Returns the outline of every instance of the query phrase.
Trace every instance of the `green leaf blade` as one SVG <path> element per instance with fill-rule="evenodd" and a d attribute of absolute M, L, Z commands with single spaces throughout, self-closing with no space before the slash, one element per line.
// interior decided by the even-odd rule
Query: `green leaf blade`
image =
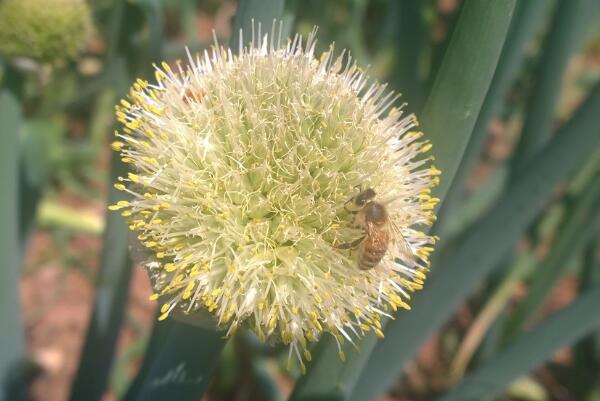
<path fill-rule="evenodd" d="M 515 1 L 478 1 L 470 0 L 465 4 L 445 57 L 421 117 L 423 129 L 434 146 L 433 154 L 436 158 L 436 164 L 442 171 L 442 183 L 433 191 L 437 196 L 443 199 L 455 175 L 492 79 L 511 19 Z"/>
<path fill-rule="evenodd" d="M 8 89 L 0 89 L 0 121 L 2 121 L 2 136 L 3 142 L 0 148 L 0 174 L 2 178 L 3 193 L 0 197 L 0 253 L 2 261 L 0 268 L 0 319 L 2 323 L 2 340 L 0 344 L 0 400 L 24 399 L 25 391 L 22 373 L 25 362 L 25 350 L 23 326 L 18 288 L 21 258 L 20 253 L 18 218 L 19 214 L 19 206 L 17 201 L 19 168 L 19 134 L 21 127 L 21 110 L 17 98 Z"/>
<path fill-rule="evenodd" d="M 168 399 L 181 400 L 198 400 L 209 385 L 212 373 L 216 367 L 216 362 L 225 343 L 222 333 L 217 331 L 213 328 L 206 328 L 178 322 L 171 319 L 164 322 L 158 322 L 155 328 L 156 335 L 153 334 L 142 368 L 128 392 L 124 400 L 129 401 L 160 401 Z"/>
<path fill-rule="evenodd" d="M 478 158 L 488 132 L 488 125 L 491 119 L 499 110 L 503 99 L 525 56 L 527 45 L 538 30 L 552 3 L 548 1 L 526 0 L 517 3 L 513 20 L 489 89 L 473 130 L 472 134 L 458 169 L 438 214 L 438 219 L 434 230 L 442 236 L 450 218 L 445 214 L 454 212 L 458 204 L 463 200 L 464 186 L 474 164 Z"/>
<path fill-rule="evenodd" d="M 99 401 L 102 397 L 109 379 L 117 340 L 127 303 L 132 264 L 129 256 L 127 227 L 124 220 L 119 214 L 107 211 L 105 231 L 103 237 L 104 247 L 102 251 L 100 268 L 91 318 L 83 348 L 81 358 L 70 396 L 70 401 Z M 111 174 L 111 181 L 123 175 L 127 169 L 115 154 L 112 159 Z M 108 201 L 114 203 L 122 198 L 122 193 L 112 188 Z"/>

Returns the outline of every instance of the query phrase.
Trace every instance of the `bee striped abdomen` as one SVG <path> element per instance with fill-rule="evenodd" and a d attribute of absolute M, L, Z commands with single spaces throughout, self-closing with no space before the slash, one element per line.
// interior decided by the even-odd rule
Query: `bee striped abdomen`
<path fill-rule="evenodd" d="M 390 237 L 387 230 L 382 230 L 373 235 L 367 236 L 361 245 L 358 255 L 358 267 L 363 270 L 367 270 L 375 267 L 383 258 L 387 251 Z"/>

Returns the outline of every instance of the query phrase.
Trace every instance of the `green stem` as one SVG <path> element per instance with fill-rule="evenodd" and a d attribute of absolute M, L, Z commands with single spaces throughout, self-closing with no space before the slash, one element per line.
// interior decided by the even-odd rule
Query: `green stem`
<path fill-rule="evenodd" d="M 420 113 L 425 100 L 424 83 L 419 70 L 421 62 L 425 39 L 425 26 L 422 15 L 423 0 L 406 0 L 392 3 L 390 12 L 394 13 L 396 21 L 395 36 L 395 61 L 393 72 L 392 84 L 402 95 L 402 100 L 407 102 L 406 111 Z"/>
<path fill-rule="evenodd" d="M 0 400 L 25 400 L 24 369 L 26 361 L 23 326 L 20 313 L 21 309 L 18 288 L 21 260 L 18 223 L 19 207 L 17 196 L 18 190 L 19 162 L 19 135 L 21 127 L 21 111 L 18 99 L 15 95 L 15 87 L 21 85 L 15 82 L 6 82 L 8 87 L 0 88 L 0 113 L 2 146 L 0 146 L 0 174 L 3 192 L 0 198 L 0 253 L 2 260 L 0 267 L 0 320 L 2 324 L 2 340 L 0 344 Z M 8 80 L 17 79 L 9 75 L 4 78 Z"/>
<path fill-rule="evenodd" d="M 575 345 L 574 350 L 574 360 L 573 365 L 575 368 L 574 376 L 575 380 L 574 390 L 574 398 L 583 400 L 596 388 L 600 385 L 600 379 L 597 374 L 600 370 L 600 343 L 598 340 L 600 335 L 600 331 L 596 331 Z M 598 252 L 600 249 L 600 233 L 596 232 L 588 242 L 583 251 L 583 263 L 582 270 L 579 276 L 579 287 L 580 291 L 586 291 L 600 283 L 600 260 Z"/>
<path fill-rule="evenodd" d="M 515 1 L 498 1 L 467 0 L 464 6 L 452 39 L 430 95 L 427 100 L 421 117 L 423 131 L 427 133 L 434 147 L 432 152 L 436 158 L 436 164 L 442 172 L 441 183 L 434 191 L 435 195 L 443 199 L 457 171 L 493 76 L 512 16 Z"/>
<path fill-rule="evenodd" d="M 216 366 L 214 362 L 220 354 L 225 343 L 221 333 L 212 328 L 207 328 L 181 323 L 170 319 L 164 322 L 158 322 L 155 326 L 140 372 L 125 397 L 124 401 L 160 401 L 169 399 L 178 400 L 198 400 L 209 385 L 212 373 Z"/>
<path fill-rule="evenodd" d="M 496 290 L 489 298 L 483 308 L 479 313 L 464 337 L 458 350 L 451 364 L 450 370 L 452 377 L 456 380 L 460 379 L 468 366 L 470 361 L 485 335 L 496 319 L 506 306 L 512 296 L 515 289 L 519 282 L 530 273 L 535 265 L 534 260 L 530 254 L 524 252 L 514 263 L 510 271 Z"/>
<path fill-rule="evenodd" d="M 525 56 L 526 48 L 534 35 L 539 29 L 543 19 L 547 14 L 552 2 L 544 0 L 520 0 L 517 4 L 514 17 L 491 84 L 473 130 L 472 135 L 446 197 L 438 212 L 438 218 L 434 231 L 438 233 L 442 233 L 454 212 L 464 199 L 464 185 L 475 163 L 479 157 L 488 132 L 488 125 L 491 119 L 499 110 L 505 95 L 512 81 Z"/>
<path fill-rule="evenodd" d="M 80 362 L 69 399 L 73 401 L 99 401 L 102 397 L 107 384 L 114 356 L 114 352 L 126 305 L 131 274 L 131 263 L 128 253 L 128 245 L 127 228 L 122 217 L 116 213 L 108 212 L 106 219 L 106 227 L 103 238 L 104 247 L 102 253 L 101 262 L 92 314 L 85 341 Z M 112 183 L 127 170 L 115 154 L 112 162 L 110 178 Z M 122 194 L 114 188 L 109 195 L 109 202 L 113 203 L 122 198 Z"/>

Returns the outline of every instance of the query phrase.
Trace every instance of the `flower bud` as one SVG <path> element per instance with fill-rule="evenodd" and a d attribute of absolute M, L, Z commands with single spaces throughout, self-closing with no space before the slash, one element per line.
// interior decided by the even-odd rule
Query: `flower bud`
<path fill-rule="evenodd" d="M 34 59 L 41 62 L 53 62 L 74 58 L 82 45 L 90 26 L 90 11 L 85 0 L 1 0 L 0 5 L 0 54 L 6 57 L 24 57 Z"/>

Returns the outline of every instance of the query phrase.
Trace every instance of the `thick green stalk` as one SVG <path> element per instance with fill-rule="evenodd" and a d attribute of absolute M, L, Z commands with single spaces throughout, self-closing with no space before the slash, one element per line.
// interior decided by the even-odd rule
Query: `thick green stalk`
<path fill-rule="evenodd" d="M 0 320 L 2 324 L 2 333 L 0 345 L 0 401 L 24 400 L 25 396 L 23 372 L 26 364 L 23 326 L 18 288 L 21 260 L 18 223 L 19 207 L 17 199 L 19 167 L 18 159 L 19 155 L 19 134 L 21 127 L 21 111 L 16 94 L 5 87 L 0 90 L 0 113 L 2 146 L 0 146 L 0 174 L 2 182 L 2 193 L 0 197 L 0 253 L 2 260 L 0 267 Z"/>
<path fill-rule="evenodd" d="M 491 80 L 511 19 L 514 1 L 469 0 L 465 4 L 437 78 L 422 115 L 423 129 L 429 136 L 434 146 L 437 166 L 443 171 L 442 184 L 436 191 L 437 196 L 443 197 L 456 170 Z M 320 345 L 306 375 L 300 379 L 291 397 L 293 401 L 313 399 L 318 396 L 320 400 L 346 399 L 350 396 L 361 371 L 376 341 L 376 337 L 370 333 L 359 343 L 360 353 L 350 348 L 346 354 L 348 359 L 345 363 L 339 360 L 337 348 L 330 341 Z M 366 398 L 354 398 L 362 401 Z"/>
<path fill-rule="evenodd" d="M 511 381 L 528 372 L 551 357 L 557 350 L 576 341 L 596 329 L 600 328 L 600 315 L 597 308 L 600 303 L 600 286 L 596 286 L 583 294 L 569 306 L 556 314 L 533 330 L 521 336 L 508 347 L 467 377 L 454 389 L 438 400 L 441 401 L 478 401 L 500 393 Z"/>
<path fill-rule="evenodd" d="M 395 320 L 390 322 L 385 329 L 386 339 L 377 343 L 353 395 L 353 400 L 369 400 L 385 390 L 400 373 L 404 365 L 416 352 L 423 343 L 451 314 L 464 299 L 502 260 L 512 248 L 524 231 L 543 208 L 557 184 L 568 177 L 587 159 L 592 156 L 600 141 L 599 129 L 600 121 L 600 84 L 597 84 L 586 101 L 569 122 L 562 127 L 554 139 L 532 159 L 529 166 L 507 191 L 498 204 L 470 229 L 456 248 L 439 257 L 440 267 L 434 266 L 432 274 L 423 290 L 417 293 L 412 303 L 412 311 L 402 314 Z"/>
<path fill-rule="evenodd" d="M 436 158 L 436 164 L 442 172 L 441 183 L 434 191 L 435 195 L 443 199 L 455 175 L 492 79 L 511 19 L 515 1 L 468 0 L 465 4 L 445 57 L 431 92 L 425 105 L 421 118 L 423 130 L 434 146 L 433 153 Z"/>
<path fill-rule="evenodd" d="M 19 154 L 20 158 L 19 190 L 18 194 L 20 210 L 19 216 L 20 238 L 23 253 L 25 253 L 30 236 L 36 226 L 39 204 L 46 183 L 50 175 L 51 165 L 49 148 L 54 145 L 53 140 L 62 136 L 63 125 L 50 118 L 31 118 L 24 125 Z"/>
<path fill-rule="evenodd" d="M 105 231 L 103 237 L 103 247 L 96 291 L 91 320 L 88 329 L 77 374 L 71 392 L 70 401 L 99 401 L 104 394 L 113 360 L 116 343 L 126 307 L 131 273 L 131 263 L 128 252 L 127 228 L 124 219 L 116 213 L 107 211 Z M 126 170 L 117 156 L 112 159 L 111 176 L 111 182 L 116 181 L 117 176 L 123 176 Z M 122 193 L 112 188 L 109 198 L 111 205 L 122 198 Z"/>
<path fill-rule="evenodd" d="M 574 358 L 573 364 L 575 381 L 574 384 L 574 399 L 583 400 L 590 396 L 590 393 L 597 392 L 600 384 L 600 379 L 597 374 L 600 370 L 600 330 L 599 329 L 576 344 L 573 350 Z M 600 249 L 600 232 L 596 232 L 584 247 L 582 261 L 583 265 L 579 277 L 579 287 L 580 291 L 586 291 L 600 283 L 600 259 L 597 254 Z"/>
<path fill-rule="evenodd" d="M 222 337 L 223 333 L 217 331 L 213 328 L 206 328 L 178 322 L 171 319 L 169 322 L 160 322 L 156 326 L 140 373 L 127 393 L 125 400 L 130 401 L 161 401 L 170 399 L 182 401 L 189 400 L 198 400 L 209 385 L 212 373 L 225 342 Z"/>
<path fill-rule="evenodd" d="M 561 90 L 564 72 L 572 54 L 577 50 L 590 24 L 600 8 L 597 0 L 560 0 L 556 9 L 550 30 L 545 39 L 542 51 L 542 55 L 538 63 L 535 85 L 528 107 L 520 138 L 513 157 L 513 179 L 523 171 L 528 161 L 548 140 L 552 135 L 556 107 Z"/>
<path fill-rule="evenodd" d="M 447 213 L 455 211 L 457 206 L 464 199 L 464 185 L 475 163 L 478 159 L 488 131 L 488 125 L 492 117 L 499 112 L 505 95 L 525 57 L 526 48 L 532 38 L 538 31 L 542 21 L 547 14 L 553 1 L 541 0 L 519 0 L 515 9 L 515 15 L 513 19 L 491 84 L 479 114 L 470 139 L 453 181 L 438 213 L 438 219 L 434 230 L 441 235 L 450 218 Z"/>
<path fill-rule="evenodd" d="M 16 201 L 18 205 L 18 218 L 17 222 L 18 244 L 21 253 L 18 258 L 19 262 L 26 249 L 29 235 L 33 227 L 33 222 L 35 218 L 35 211 L 41 190 L 40 185 L 35 185 L 27 181 L 28 166 L 25 160 L 29 145 L 26 140 L 23 140 L 25 127 L 25 123 L 20 120 L 22 120 L 20 104 L 14 114 L 9 116 L 3 117 L 2 121 L 11 121 L 19 126 L 20 136 L 15 133 L 10 133 L 15 135 L 17 147 L 11 151 L 18 156 L 17 167 L 15 173 L 17 176 L 17 187 L 15 191 Z M 25 76 L 15 67 L 8 61 L 4 67 L 4 78 L 2 83 L 3 91 L 11 96 L 18 104 L 24 96 L 25 82 Z M 8 113 L 12 109 L 7 104 L 5 112 Z M 18 129 L 10 125 L 5 129 Z M 6 163 L 10 163 L 9 159 Z"/>
<path fill-rule="evenodd" d="M 397 21 L 394 28 L 395 44 L 395 60 L 392 81 L 393 87 L 402 94 L 402 101 L 407 102 L 406 111 L 420 113 L 425 99 L 425 94 L 423 78 L 419 73 L 420 65 L 425 42 L 425 26 L 423 18 L 423 0 L 406 0 L 398 2 L 392 2 L 390 12 L 394 14 Z"/>
<path fill-rule="evenodd" d="M 76 376 L 70 394 L 70 401 L 99 401 L 103 396 L 109 379 L 117 341 L 127 303 L 132 264 L 128 249 L 128 229 L 122 216 L 107 210 L 102 252 L 92 313 Z M 138 19 L 140 15 L 134 5 L 118 0 L 115 4 L 109 37 L 110 44 L 106 58 L 108 73 L 118 96 L 122 96 L 126 91 L 130 81 L 130 71 L 134 62 L 135 53 L 128 50 L 131 45 L 130 38 L 135 33 L 133 29 L 141 25 Z M 125 175 L 127 170 L 116 154 L 112 156 L 109 183 L 116 182 L 117 177 Z M 108 203 L 113 204 L 123 199 L 123 193 L 113 188 L 109 192 Z"/>

